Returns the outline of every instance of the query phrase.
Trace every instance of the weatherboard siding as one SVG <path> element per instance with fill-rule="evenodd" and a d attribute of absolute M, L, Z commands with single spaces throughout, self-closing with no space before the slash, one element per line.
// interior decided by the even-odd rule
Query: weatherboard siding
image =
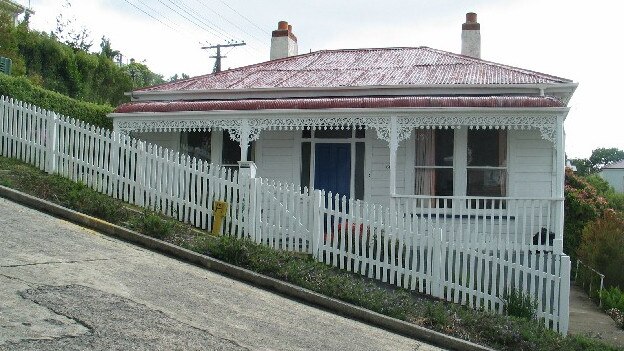
<path fill-rule="evenodd" d="M 368 182 L 369 186 L 365 188 L 365 193 L 367 190 L 370 196 L 365 198 L 374 203 L 378 203 L 386 205 L 389 203 L 390 185 L 390 150 L 387 142 L 376 138 L 369 138 L 366 145 L 372 149 L 367 155 L 371 155 L 370 160 L 370 166 L 368 169 Z M 405 189 L 406 161 L 407 148 L 406 143 L 404 142 L 399 145 L 397 152 L 396 177 L 396 194 L 406 194 L 406 190 L 413 193 L 413 189 Z"/>
<path fill-rule="evenodd" d="M 262 131 L 260 138 L 256 143 L 256 156 L 257 176 L 267 179 L 274 180 L 278 180 L 282 182 L 300 184 L 299 166 L 300 152 L 300 145 L 297 139 L 297 131 Z"/>
<path fill-rule="evenodd" d="M 508 135 L 509 149 L 509 195 L 513 197 L 548 197 L 552 196 L 553 153 L 554 149 L 552 142 L 542 139 L 539 130 L 531 129 L 533 130 L 511 130 Z"/>

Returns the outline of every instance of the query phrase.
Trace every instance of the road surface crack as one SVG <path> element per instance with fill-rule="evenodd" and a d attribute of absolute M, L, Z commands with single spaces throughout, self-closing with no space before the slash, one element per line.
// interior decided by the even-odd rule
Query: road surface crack
<path fill-rule="evenodd" d="M 81 260 L 59 261 L 53 261 L 39 262 L 19 264 L 10 265 L 6 265 L 0 266 L 0 268 L 11 268 L 29 266 L 45 265 L 56 264 L 70 264 L 101 261 L 115 260 L 112 258 L 106 258 L 102 259 L 91 259 Z"/>

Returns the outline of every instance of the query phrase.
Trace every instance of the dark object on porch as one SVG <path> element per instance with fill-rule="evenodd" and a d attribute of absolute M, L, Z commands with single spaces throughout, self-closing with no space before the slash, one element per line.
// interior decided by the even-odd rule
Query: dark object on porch
<path fill-rule="evenodd" d="M 545 228 L 541 228 L 540 232 L 534 234 L 533 239 L 533 245 L 546 245 L 546 238 L 548 235 L 548 245 L 552 247 L 555 237 L 555 233 L 549 231 Z"/>

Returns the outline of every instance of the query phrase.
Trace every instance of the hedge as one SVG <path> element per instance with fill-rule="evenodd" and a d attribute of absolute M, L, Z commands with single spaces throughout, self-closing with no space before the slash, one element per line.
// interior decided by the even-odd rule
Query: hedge
<path fill-rule="evenodd" d="M 112 120 L 106 117 L 107 114 L 112 112 L 114 108 L 109 105 L 101 105 L 77 100 L 55 92 L 38 87 L 33 84 L 25 77 L 13 77 L 0 73 L 0 95 L 5 96 L 38 106 L 38 107 L 56 112 L 66 116 L 80 120 L 96 126 L 112 129 Z"/>

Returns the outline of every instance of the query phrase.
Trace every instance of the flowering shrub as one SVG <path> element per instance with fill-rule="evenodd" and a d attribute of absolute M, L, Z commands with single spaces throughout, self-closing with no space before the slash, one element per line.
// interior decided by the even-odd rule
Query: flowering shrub
<path fill-rule="evenodd" d="M 613 308 L 606 311 L 607 314 L 616 321 L 621 328 L 624 328 L 624 312 L 618 309 L 614 308 Z"/>
<path fill-rule="evenodd" d="M 564 247 L 564 252 L 573 257 L 576 257 L 576 252 L 580 243 L 583 230 L 588 223 L 601 217 L 608 206 L 606 199 L 598 195 L 597 190 L 584 179 L 574 174 L 571 170 L 567 169 L 565 177 L 565 198 Z"/>

